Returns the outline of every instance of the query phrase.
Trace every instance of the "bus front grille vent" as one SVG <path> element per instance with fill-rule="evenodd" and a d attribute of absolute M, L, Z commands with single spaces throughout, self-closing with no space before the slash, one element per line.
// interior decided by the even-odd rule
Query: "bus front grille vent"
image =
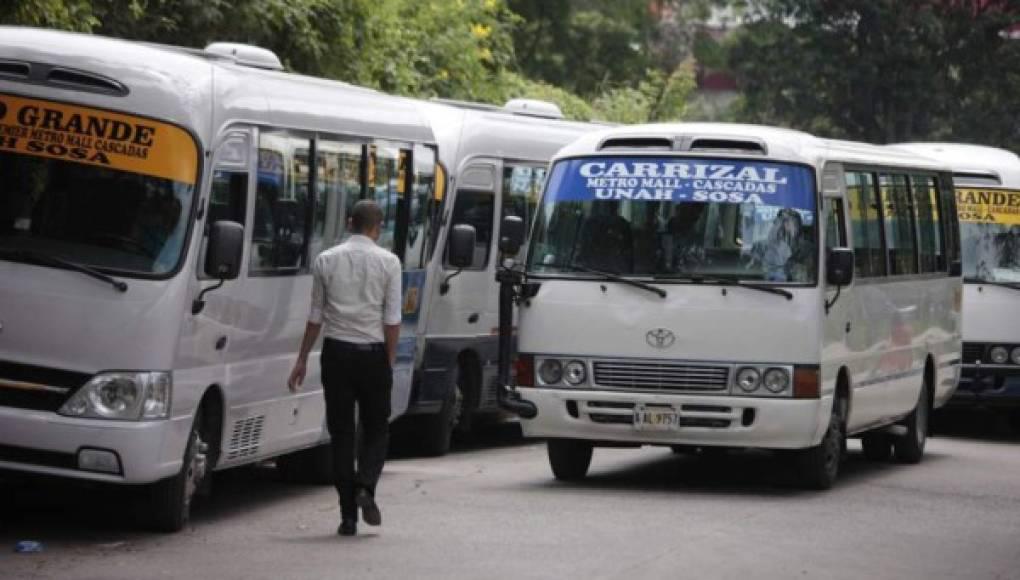
<path fill-rule="evenodd" d="M 597 361 L 593 363 L 594 383 L 598 386 L 610 388 L 644 390 L 695 391 L 726 391 L 729 384 L 730 366 L 718 366 L 635 361 Z"/>
<path fill-rule="evenodd" d="M 265 415 L 259 415 L 238 420 L 234 423 L 227 452 L 227 460 L 233 460 L 257 455 L 262 437 Z"/>
<path fill-rule="evenodd" d="M 962 351 L 963 364 L 975 364 L 977 361 L 988 362 L 985 353 L 986 345 L 979 343 L 964 343 Z"/>

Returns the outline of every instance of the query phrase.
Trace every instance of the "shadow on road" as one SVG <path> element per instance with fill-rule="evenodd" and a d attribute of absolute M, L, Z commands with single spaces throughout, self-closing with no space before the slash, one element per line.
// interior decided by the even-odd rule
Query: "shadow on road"
<path fill-rule="evenodd" d="M 1010 425 L 1009 417 L 1005 411 L 1001 410 L 974 408 L 948 408 L 936 412 L 933 418 L 934 422 L 933 429 L 936 436 L 941 436 L 965 439 L 996 442 L 1013 442 L 1020 443 L 1020 425 L 1016 426 Z"/>
<path fill-rule="evenodd" d="M 587 478 L 579 482 L 560 482 L 550 479 L 536 484 L 535 489 L 545 491 L 555 490 L 574 491 L 578 489 L 677 492 L 781 498 L 823 493 L 806 489 L 799 483 L 794 459 L 787 454 L 748 450 L 707 454 L 673 455 L 666 451 L 657 459 L 626 463 L 615 462 L 612 470 L 600 469 L 597 460 L 599 454 L 616 451 L 596 449 L 596 462 Z M 866 460 L 855 444 L 851 443 L 852 447 L 841 467 L 836 488 L 856 485 L 888 475 L 896 470 L 913 468 L 893 462 L 874 462 Z M 924 459 L 925 463 L 941 461 L 946 458 L 940 454 L 927 452 Z"/>

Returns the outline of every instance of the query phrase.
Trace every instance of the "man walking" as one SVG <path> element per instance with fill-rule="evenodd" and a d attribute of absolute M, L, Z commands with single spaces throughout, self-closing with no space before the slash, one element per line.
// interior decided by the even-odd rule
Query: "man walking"
<path fill-rule="evenodd" d="M 288 383 L 292 391 L 298 390 L 305 377 L 307 358 L 323 326 L 325 335 L 321 358 L 321 374 L 326 405 L 327 423 L 331 438 L 335 487 L 339 495 L 342 521 L 337 533 L 348 536 L 356 534 L 359 506 L 366 523 L 375 526 L 381 524 L 381 515 L 374 498 L 375 490 L 386 457 L 393 365 L 395 360 L 401 320 L 401 266 L 397 257 L 376 244 L 381 232 L 383 213 L 375 202 L 363 199 L 354 205 L 350 217 L 351 237 L 343 243 L 321 253 L 314 262 L 311 312 L 298 357 Z M 356 443 L 355 402 L 358 408 L 361 427 L 360 444 Z"/>

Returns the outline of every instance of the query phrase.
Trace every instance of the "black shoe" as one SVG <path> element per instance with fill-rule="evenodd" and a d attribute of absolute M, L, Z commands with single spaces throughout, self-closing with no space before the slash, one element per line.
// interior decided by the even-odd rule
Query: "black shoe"
<path fill-rule="evenodd" d="M 357 531 L 357 525 L 356 521 L 352 520 L 343 520 L 338 528 L 337 533 L 342 536 L 352 536 L 356 535 Z"/>
<path fill-rule="evenodd" d="M 363 489 L 356 494 L 356 503 L 361 508 L 363 520 L 369 525 L 376 526 L 381 525 L 381 513 L 372 495 Z"/>

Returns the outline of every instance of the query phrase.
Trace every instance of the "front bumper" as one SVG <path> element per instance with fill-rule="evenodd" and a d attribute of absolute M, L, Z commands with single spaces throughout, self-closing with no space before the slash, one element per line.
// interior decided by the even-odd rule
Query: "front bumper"
<path fill-rule="evenodd" d="M 176 474 L 180 471 L 191 422 L 189 416 L 161 421 L 132 422 L 84 419 L 65 417 L 52 412 L 0 407 L 0 470 L 5 470 L 87 480 L 133 484 L 151 483 Z M 111 473 L 81 470 L 78 466 L 78 454 L 82 449 L 105 450 L 115 453 L 120 463 L 121 473 Z"/>
<path fill-rule="evenodd" d="M 819 444 L 827 426 L 832 404 L 831 395 L 820 399 L 789 399 L 683 394 L 638 393 L 609 391 L 540 388 L 517 388 L 520 396 L 538 406 L 538 415 L 532 420 L 522 420 L 524 434 L 530 437 L 580 439 L 606 442 L 663 445 L 673 444 L 780 449 L 794 449 L 810 447 Z M 637 430 L 633 424 L 634 405 L 669 406 L 679 413 L 681 425 L 674 430 L 662 431 Z"/>
<path fill-rule="evenodd" d="M 951 406 L 993 406 L 1020 407 L 1020 368 L 1015 365 L 971 364 L 964 364 L 959 386 L 950 402 Z"/>

